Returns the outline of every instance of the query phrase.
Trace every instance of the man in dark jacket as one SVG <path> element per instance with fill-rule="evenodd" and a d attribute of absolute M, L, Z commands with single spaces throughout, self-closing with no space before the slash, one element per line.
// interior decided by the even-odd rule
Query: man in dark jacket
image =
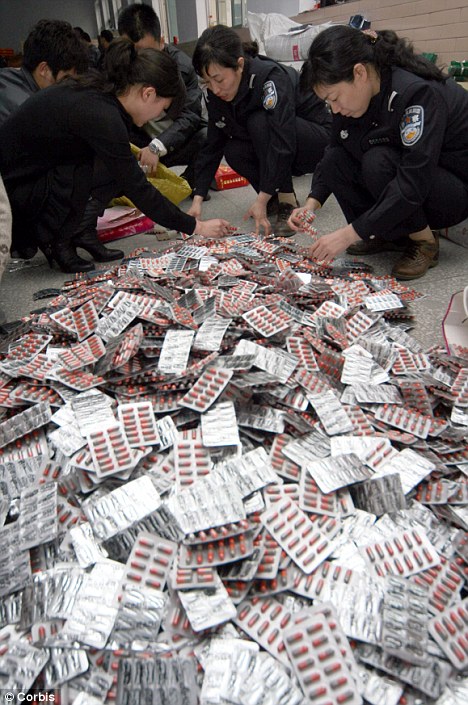
<path fill-rule="evenodd" d="M 86 49 L 73 30 L 68 22 L 44 19 L 39 21 L 32 29 L 25 41 L 23 64 L 21 68 L 4 68 L 0 70 L 0 124 L 4 122 L 30 95 L 56 82 L 66 75 L 83 73 L 88 67 L 88 61 Z"/>
<path fill-rule="evenodd" d="M 138 49 L 151 48 L 163 51 L 175 60 L 181 73 L 186 89 L 186 101 L 183 109 L 176 119 L 172 120 L 164 116 L 160 119 L 147 122 L 139 133 L 132 135 L 132 139 L 142 150 L 140 157 L 141 163 L 155 169 L 159 160 L 167 166 L 187 165 L 183 176 L 193 187 L 194 181 L 194 166 L 198 153 L 205 143 L 207 134 L 206 123 L 202 117 L 202 94 L 198 80 L 189 57 L 175 46 L 166 44 L 161 34 L 160 20 L 150 5 L 134 4 L 123 9 L 119 15 L 118 24 L 119 34 L 132 40 Z M 148 137 L 152 138 L 148 145 Z"/>

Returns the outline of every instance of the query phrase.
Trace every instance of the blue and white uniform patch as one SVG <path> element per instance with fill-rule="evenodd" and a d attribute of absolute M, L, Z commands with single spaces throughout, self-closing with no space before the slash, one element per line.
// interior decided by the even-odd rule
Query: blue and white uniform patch
<path fill-rule="evenodd" d="M 263 107 L 267 110 L 271 110 L 276 107 L 278 98 L 275 83 L 271 80 L 264 83 L 263 90 Z"/>
<path fill-rule="evenodd" d="M 422 106 L 414 105 L 407 108 L 400 123 L 400 133 L 402 142 L 404 146 L 412 146 L 419 140 L 423 133 L 424 125 L 424 110 Z"/>

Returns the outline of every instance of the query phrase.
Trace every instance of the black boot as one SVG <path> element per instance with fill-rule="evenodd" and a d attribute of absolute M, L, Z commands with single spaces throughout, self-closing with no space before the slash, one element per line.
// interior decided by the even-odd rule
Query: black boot
<path fill-rule="evenodd" d="M 54 261 L 56 262 L 62 272 L 67 273 L 75 273 L 91 271 L 95 269 L 94 264 L 90 261 L 83 259 L 77 255 L 74 245 L 69 242 L 54 242 L 40 247 L 46 257 L 51 268 L 52 268 Z"/>
<path fill-rule="evenodd" d="M 96 230 L 87 230 L 78 234 L 73 237 L 73 245 L 76 247 L 80 247 L 88 252 L 96 262 L 108 262 L 125 258 L 122 250 L 106 248 L 98 239 Z"/>

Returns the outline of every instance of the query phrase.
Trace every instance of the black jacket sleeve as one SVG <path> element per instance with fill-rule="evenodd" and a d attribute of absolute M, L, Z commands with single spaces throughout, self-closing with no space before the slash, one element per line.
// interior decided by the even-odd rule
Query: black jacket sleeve
<path fill-rule="evenodd" d="M 96 100 L 95 95 L 83 94 L 83 98 L 70 115 L 70 131 L 85 140 L 96 154 L 104 163 L 117 182 L 118 188 L 124 194 L 146 215 L 159 224 L 192 235 L 196 225 L 195 218 L 185 213 L 167 199 L 149 183 L 130 149 L 126 124 L 118 106 Z"/>
<path fill-rule="evenodd" d="M 208 122 L 207 139 L 206 144 L 199 153 L 197 159 L 195 166 L 195 177 L 196 183 L 193 191 L 194 195 L 206 196 L 224 154 L 224 149 L 228 138 L 225 134 L 225 131 L 217 127 L 214 119 L 209 118 Z"/>

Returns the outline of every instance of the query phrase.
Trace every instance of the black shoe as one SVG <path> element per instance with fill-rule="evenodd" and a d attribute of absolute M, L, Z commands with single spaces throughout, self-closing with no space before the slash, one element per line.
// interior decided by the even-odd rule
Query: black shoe
<path fill-rule="evenodd" d="M 381 238 L 376 237 L 371 240 L 362 240 L 361 242 L 357 242 L 349 246 L 346 251 L 349 255 L 363 256 L 375 254 L 382 252 L 390 251 L 403 252 L 408 244 L 408 238 L 404 238 L 396 241 L 387 241 Z"/>
<path fill-rule="evenodd" d="M 62 272 L 67 273 L 75 273 L 91 271 L 95 269 L 94 264 L 90 261 L 83 259 L 77 255 L 75 248 L 70 242 L 59 242 L 40 247 L 46 257 L 50 267 L 52 268 L 54 261 L 56 262 Z"/>
<path fill-rule="evenodd" d="M 21 248 L 11 249 L 10 253 L 11 259 L 20 259 L 29 260 L 33 258 L 37 254 L 38 250 L 37 246 L 31 245 L 33 246 L 28 246 Z"/>
<path fill-rule="evenodd" d="M 274 226 L 274 235 L 282 237 L 290 237 L 295 236 L 296 232 L 290 228 L 287 222 L 289 219 L 293 210 L 297 207 L 285 202 L 279 202 L 278 207 L 278 214 L 276 222 Z"/>
<path fill-rule="evenodd" d="M 88 252 L 96 262 L 108 262 L 116 260 L 123 259 L 124 255 L 123 251 L 116 249 L 111 249 L 107 248 L 99 241 L 95 230 L 89 230 L 78 234 L 73 237 L 73 245 L 76 247 L 80 247 Z"/>

